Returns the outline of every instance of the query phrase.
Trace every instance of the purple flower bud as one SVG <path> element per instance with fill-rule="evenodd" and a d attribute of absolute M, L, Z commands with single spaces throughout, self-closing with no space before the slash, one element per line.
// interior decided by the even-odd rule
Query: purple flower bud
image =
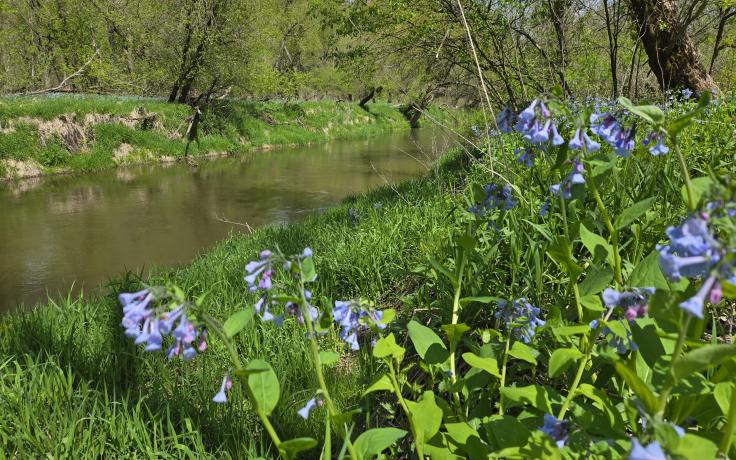
<path fill-rule="evenodd" d="M 222 382 L 220 389 L 217 394 L 213 397 L 212 401 L 216 403 L 226 403 L 227 401 L 226 391 L 229 391 L 232 387 L 232 381 L 228 375 L 225 375 Z"/>

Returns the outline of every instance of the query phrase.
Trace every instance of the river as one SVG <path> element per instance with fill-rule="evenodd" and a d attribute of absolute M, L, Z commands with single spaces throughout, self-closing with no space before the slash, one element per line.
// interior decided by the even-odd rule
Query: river
<path fill-rule="evenodd" d="M 0 184 L 0 311 L 31 306 L 46 299 L 94 289 L 127 270 L 144 273 L 152 267 L 167 267 L 185 264 L 233 232 L 248 232 L 244 224 L 255 227 L 298 220 L 307 214 L 335 204 L 344 198 L 390 182 L 395 183 L 424 173 L 438 155 L 452 142 L 444 135 L 428 129 L 390 134 L 358 141 L 337 141 L 326 144 L 251 153 L 238 157 L 203 161 L 195 168 L 183 164 L 134 166 L 84 175 L 56 176 L 10 184 Z"/>

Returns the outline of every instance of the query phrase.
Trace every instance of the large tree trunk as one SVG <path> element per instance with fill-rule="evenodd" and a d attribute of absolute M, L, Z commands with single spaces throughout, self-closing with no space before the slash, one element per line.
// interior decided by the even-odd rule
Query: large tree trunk
<path fill-rule="evenodd" d="M 690 38 L 685 27 L 678 19 L 675 0 L 630 0 L 634 18 L 638 26 L 640 36 L 649 60 L 649 65 L 663 91 L 681 87 L 688 88 L 696 92 L 718 88 L 701 63 L 696 48 Z"/>

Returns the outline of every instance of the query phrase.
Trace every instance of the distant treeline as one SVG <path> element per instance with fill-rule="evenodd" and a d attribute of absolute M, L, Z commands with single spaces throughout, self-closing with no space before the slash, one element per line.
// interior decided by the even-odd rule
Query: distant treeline
<path fill-rule="evenodd" d="M 438 98 L 458 104 L 516 104 L 558 84 L 569 96 L 630 96 L 661 95 L 662 90 L 687 88 L 696 91 L 717 87 L 728 91 L 736 76 L 736 3 L 732 0 L 351 0 L 54 0 L 4 0 L 0 6 L 0 93 L 30 93 L 64 91 L 164 96 L 171 102 L 199 102 L 213 98 L 284 99 L 329 98 L 339 100 L 367 101 L 377 98 L 422 109 Z"/>

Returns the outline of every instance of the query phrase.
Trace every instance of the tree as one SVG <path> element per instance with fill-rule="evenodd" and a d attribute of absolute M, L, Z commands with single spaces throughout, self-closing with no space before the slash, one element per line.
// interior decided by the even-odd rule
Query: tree
<path fill-rule="evenodd" d="M 688 33 L 687 27 L 694 17 L 689 11 L 694 11 L 699 1 L 695 0 L 691 2 L 687 17 L 683 18 L 678 17 L 678 11 L 674 0 L 630 0 L 633 15 L 638 27 L 638 32 L 649 60 L 649 65 L 658 82 L 661 89 L 665 91 L 676 88 L 688 88 L 697 92 L 713 89 L 717 86 L 700 61 L 697 50 Z"/>

